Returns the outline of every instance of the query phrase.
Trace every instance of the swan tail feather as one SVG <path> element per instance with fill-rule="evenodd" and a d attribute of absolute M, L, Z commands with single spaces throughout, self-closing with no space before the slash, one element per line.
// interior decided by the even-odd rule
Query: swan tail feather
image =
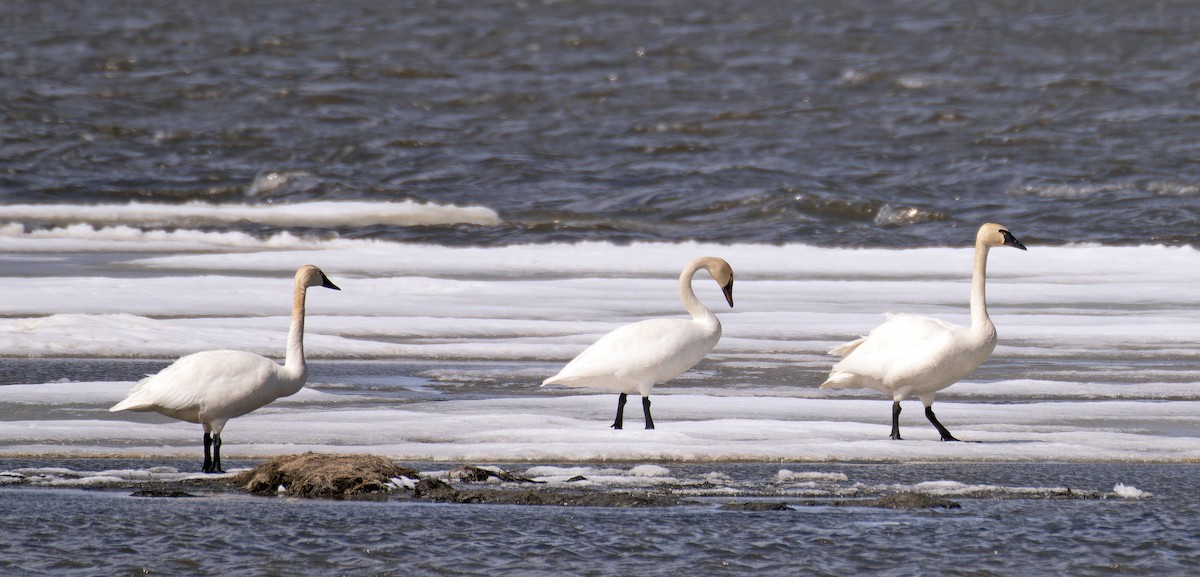
<path fill-rule="evenodd" d="M 151 410 L 151 403 L 144 402 L 141 398 L 141 394 L 146 385 L 155 375 L 148 375 L 135 384 L 124 399 L 109 409 L 110 412 L 116 412 L 124 410 L 143 411 Z"/>
<path fill-rule="evenodd" d="M 543 381 L 541 386 L 561 385 L 562 386 L 582 388 L 590 387 L 605 382 L 604 379 L 589 378 L 583 377 L 576 377 L 556 375 Z"/>
<path fill-rule="evenodd" d="M 590 385 L 590 381 L 594 380 L 584 376 L 574 375 L 566 375 L 560 373 L 544 380 L 540 386 L 549 386 L 558 385 L 570 387 L 585 387 Z"/>
<path fill-rule="evenodd" d="M 836 356 L 844 357 L 849 355 L 866 341 L 867 337 L 863 336 L 853 341 L 842 344 L 829 349 L 828 354 Z"/>
<path fill-rule="evenodd" d="M 818 387 L 822 389 L 839 389 L 862 388 L 873 388 L 874 380 L 857 374 L 845 372 L 833 372 L 824 383 Z"/>
<path fill-rule="evenodd" d="M 126 399 L 115 405 L 108 410 L 111 412 L 117 412 L 125 410 L 140 411 L 145 411 L 152 410 L 150 405 L 130 399 Z"/>

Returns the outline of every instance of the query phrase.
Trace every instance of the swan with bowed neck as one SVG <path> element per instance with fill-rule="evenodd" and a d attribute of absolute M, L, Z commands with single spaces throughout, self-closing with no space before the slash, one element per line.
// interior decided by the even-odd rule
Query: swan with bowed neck
<path fill-rule="evenodd" d="M 641 394 L 646 429 L 654 429 L 649 396 L 654 385 L 664 383 L 680 375 L 702 360 L 714 347 L 721 337 L 722 327 L 715 314 L 701 303 L 692 289 L 692 278 L 700 269 L 707 270 L 720 287 L 728 303 L 732 307 L 733 272 L 727 261 L 714 257 L 703 257 L 692 261 L 683 270 L 679 278 L 679 296 L 691 319 L 650 319 L 617 328 L 604 336 L 573 359 L 556 375 L 545 380 L 542 384 L 601 389 L 619 393 L 617 414 L 612 428 L 623 429 L 623 410 L 629 394 Z"/>
<path fill-rule="evenodd" d="M 298 392 L 306 383 L 307 371 L 303 347 L 306 288 L 318 286 L 339 290 L 318 267 L 307 265 L 299 269 L 295 275 L 293 307 L 284 365 L 259 355 L 242 351 L 222 350 L 199 352 L 181 358 L 161 371 L 138 382 L 123 401 L 112 407 L 110 411 L 158 412 L 169 417 L 202 425 L 204 430 L 204 473 L 223 472 L 220 459 L 221 433 L 228 420 L 249 413 L 278 399 Z"/>
<path fill-rule="evenodd" d="M 880 391 L 892 397 L 893 407 L 891 439 L 901 440 L 898 421 L 901 410 L 900 402 L 911 396 L 917 396 L 924 404 L 926 417 L 938 431 L 943 441 L 958 441 L 937 419 L 931 407 L 936 393 L 970 374 L 991 355 L 998 336 L 986 308 L 985 279 L 989 248 L 1003 246 L 1027 250 L 1006 228 L 989 222 L 981 226 L 976 237 L 970 301 L 971 325 L 966 327 L 931 318 L 908 314 L 889 315 L 886 322 L 873 330 L 866 336 L 831 349 L 829 353 L 844 358 L 833 366 L 828 379 L 819 387 L 826 389 L 866 388 Z"/>

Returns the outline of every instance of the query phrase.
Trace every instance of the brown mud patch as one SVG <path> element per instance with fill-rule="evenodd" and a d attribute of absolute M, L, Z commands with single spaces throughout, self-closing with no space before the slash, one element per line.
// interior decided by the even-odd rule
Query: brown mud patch
<path fill-rule="evenodd" d="M 255 495 L 276 495 L 283 487 L 287 495 L 310 498 L 328 498 L 337 499 L 389 492 L 394 486 L 392 479 L 403 477 L 415 479 L 420 477 L 415 470 L 398 465 L 382 457 L 367 455 L 335 455 L 307 453 L 308 454 L 275 457 L 250 470 L 234 476 L 230 482 Z"/>

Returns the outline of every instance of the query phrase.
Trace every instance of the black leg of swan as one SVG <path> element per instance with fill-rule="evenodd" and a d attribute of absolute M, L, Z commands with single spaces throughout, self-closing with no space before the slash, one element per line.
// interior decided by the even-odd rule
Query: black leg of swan
<path fill-rule="evenodd" d="M 209 473 L 213 472 L 213 468 L 211 454 L 212 438 L 209 432 L 206 431 L 203 436 L 204 457 L 204 461 L 202 469 L 203 473 Z"/>
<path fill-rule="evenodd" d="M 223 469 L 221 465 L 220 451 L 221 443 L 222 445 L 220 434 L 218 433 L 212 435 L 213 457 L 213 465 L 211 473 L 224 473 Z"/>
<path fill-rule="evenodd" d="M 220 453 L 221 439 L 219 434 L 210 435 L 207 431 L 204 435 L 204 442 L 205 458 L 203 468 L 203 473 L 224 473 L 221 466 Z"/>
<path fill-rule="evenodd" d="M 651 400 L 647 397 L 642 397 L 642 402 L 645 420 L 645 429 L 655 429 L 654 424 L 651 415 L 650 406 L 651 408 Z"/>
<path fill-rule="evenodd" d="M 618 430 L 623 428 L 623 413 L 625 405 L 627 401 L 627 393 L 620 393 L 618 403 L 616 417 L 612 427 L 613 428 Z"/>
<path fill-rule="evenodd" d="M 204 432 L 204 473 L 225 473 L 221 468 L 221 435 Z"/>
<path fill-rule="evenodd" d="M 899 401 L 894 401 L 892 413 L 892 424 L 891 439 L 896 440 L 902 440 L 900 435 L 899 426 L 899 417 L 902 409 Z"/>
<path fill-rule="evenodd" d="M 959 439 L 955 438 L 937 419 L 931 407 L 925 407 L 925 414 L 928 419 L 940 433 L 942 441 L 959 441 Z"/>

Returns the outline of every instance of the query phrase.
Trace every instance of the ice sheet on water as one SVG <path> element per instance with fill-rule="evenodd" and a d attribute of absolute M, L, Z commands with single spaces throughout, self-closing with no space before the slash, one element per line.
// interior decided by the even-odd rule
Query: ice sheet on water
<path fill-rule="evenodd" d="M 1004 495 L 1011 496 L 1055 494 L 1067 494 L 1070 490 L 1066 487 L 1020 487 L 985 484 L 969 484 L 956 481 L 929 481 L 906 485 L 895 485 L 890 488 L 898 491 L 904 490 L 927 494 L 942 496 L 954 496 L 963 497 Z"/>
<path fill-rule="evenodd" d="M 124 398 L 134 384 L 130 382 L 66 382 L 8 385 L 0 386 L 0 405 L 52 405 L 107 406 L 114 404 Z M 308 388 L 304 388 L 294 395 L 278 400 L 281 404 L 343 403 L 351 402 L 353 398 L 342 395 L 334 395 Z"/>
<path fill-rule="evenodd" d="M 955 461 L 978 462 L 1049 461 L 1139 461 L 1183 462 L 1200 459 L 1200 438 L 1178 432 L 1200 430 L 1200 402 L 1091 401 L 1087 402 L 939 402 L 941 421 L 967 443 L 943 443 L 918 410 L 902 414 L 903 443 L 889 440 L 890 410 L 887 400 L 782 398 L 663 394 L 655 402 L 657 430 L 609 428 L 612 395 L 527 396 L 473 399 L 359 403 L 342 395 L 307 390 L 230 422 L 223 433 L 226 454 L 255 457 L 310 451 L 377 454 L 408 461 L 475 463 L 516 462 L 549 463 L 651 462 L 776 461 Z M 63 406 L 67 418 L 57 418 L 53 405 L 33 415 L 9 398 L 29 399 L 41 385 L 0 387 L 0 407 L 9 407 L 0 423 L 0 454 L 99 454 L 192 457 L 199 452 L 199 426 L 156 416 L 106 411 L 126 391 L 113 383 L 102 392 L 83 393 L 83 403 Z M 625 469 L 614 475 L 643 482 L 670 479 L 660 469 L 639 469 L 636 474 Z"/>
<path fill-rule="evenodd" d="M 670 475 L 670 469 L 658 465 L 646 464 L 636 466 L 629 470 L 630 475 L 638 477 L 666 477 Z"/>
<path fill-rule="evenodd" d="M 1061 486 L 1034 486 L 968 483 L 950 480 L 936 480 L 907 483 L 883 483 L 861 480 L 842 472 L 803 471 L 797 472 L 782 468 L 775 476 L 733 475 L 723 471 L 706 471 L 690 465 L 669 468 L 658 465 L 634 465 L 623 467 L 538 465 L 524 470 L 523 475 L 551 486 L 600 487 L 618 489 L 636 488 L 668 491 L 676 495 L 697 496 L 714 496 L 747 494 L 815 498 L 842 497 L 862 497 L 909 492 L 951 497 L 988 499 L 1027 498 L 1097 498 L 1102 496 L 1099 492 L 1083 489 L 1072 490 Z M 445 476 L 444 471 L 426 473 L 435 476 Z M 642 474 L 650 467 L 653 475 Z"/>
<path fill-rule="evenodd" d="M 12 204 L 0 206 L 0 219 L 10 222 L 37 222 L 64 225 L 85 224 L 92 228 L 110 226 L 169 228 L 201 228 L 207 226 L 233 224 L 243 221 L 279 226 L 297 227 L 314 226 L 356 226 L 393 225 L 404 226 L 458 224 L 496 225 L 501 222 L 496 212 L 486 207 L 466 207 L 409 201 L 392 202 L 319 201 L 298 203 L 246 204 L 213 204 L 198 202 L 182 204 L 157 204 L 143 203 L 82 205 L 76 204 Z M 59 236 L 84 235 L 84 230 L 59 231 Z M 15 233 L 17 229 L 5 229 L 5 235 Z"/>
<path fill-rule="evenodd" d="M 182 472 L 172 467 L 162 466 L 153 466 L 141 469 L 118 469 L 94 471 L 73 469 L 61 467 L 29 467 L 0 472 L 0 484 L 21 484 L 35 486 L 58 487 L 81 487 L 117 484 L 125 485 L 132 484 L 180 481 L 190 479 L 211 479 L 212 475 L 197 473 Z"/>
<path fill-rule="evenodd" d="M 308 353 L 317 358 L 532 359 L 566 360 L 614 327 L 648 316 L 682 316 L 674 289 L 676 269 L 696 254 L 721 254 L 733 262 L 739 279 L 736 308 L 724 308 L 716 285 L 698 275 L 696 290 L 719 313 L 726 331 L 712 358 L 726 357 L 742 366 L 786 366 L 811 359 L 827 359 L 825 349 L 871 330 L 889 309 L 917 312 L 966 323 L 969 252 L 965 249 L 868 250 L 687 244 L 614 246 L 604 244 L 458 248 L 336 240 L 299 250 L 271 250 L 263 246 L 251 253 L 185 254 L 143 259 L 131 264 L 145 270 L 146 276 L 24 277 L 6 279 L 7 298 L 0 307 L 0 354 L 15 356 L 174 356 L 210 348 L 236 348 L 280 356 L 287 329 L 291 271 L 309 261 L 323 266 L 344 290 L 338 294 L 312 289 L 309 296 Z M 1133 247 L 1057 247 L 993 258 L 989 295 L 1000 338 L 996 358 L 1143 358 L 1158 355 L 1193 358 L 1194 326 L 1200 319 L 1193 286 L 1200 281 L 1200 257 L 1191 248 Z"/>
<path fill-rule="evenodd" d="M 831 482 L 840 482 L 845 481 L 849 478 L 843 473 L 807 472 L 797 472 L 786 469 L 780 469 L 774 478 L 774 483 L 779 484 L 802 483 Z"/>
<path fill-rule="evenodd" d="M 306 349 L 312 359 L 429 359 L 426 377 L 471 389 L 477 398 L 448 402 L 376 399 L 366 408 L 355 395 L 306 390 L 229 424 L 228 443 L 249 456 L 314 449 L 374 453 L 438 461 L 551 461 L 779 459 L 812 460 L 1184 460 L 1200 457 L 1195 329 L 1200 320 L 1194 287 L 1200 284 L 1200 253 L 1188 247 L 1033 247 L 1029 253 L 995 250 L 989 269 L 990 310 L 1001 337 L 995 355 L 977 374 L 943 392 L 937 405 L 939 418 L 958 436 L 984 443 L 928 443 L 936 434 L 916 409 L 901 416 L 908 442 L 887 442 L 888 401 L 867 390 L 834 395 L 816 388 L 833 361 L 824 351 L 877 325 L 887 310 L 912 311 L 966 323 L 971 249 L 854 250 L 801 246 L 714 245 L 701 243 L 613 245 L 603 243 L 460 248 L 340 239 L 323 241 L 282 236 L 199 254 L 178 253 L 80 268 L 88 274 L 16 275 L 5 278 L 6 297 L 0 304 L 0 356 L 167 357 L 213 348 L 237 348 L 279 358 L 285 347 L 293 270 L 309 261 L 322 266 L 344 291 L 309 290 Z M 678 268 L 702 253 L 726 257 L 738 272 L 737 307 L 726 309 L 718 287 L 701 272 L 695 280 L 696 293 L 720 314 L 724 337 L 704 363 L 683 378 L 691 388 L 656 388 L 658 431 L 610 431 L 612 397 L 536 388 L 536 383 L 605 332 L 623 323 L 652 316 L 682 316 L 675 287 Z M 0 450 L 8 453 L 59 452 L 189 455 L 196 450 L 195 426 L 106 413 L 134 382 L 121 384 L 29 383 L 30 388 L 0 387 Z M 484 398 L 504 380 L 537 392 L 524 398 Z M 325 384 L 331 392 L 368 394 L 369 385 L 350 378 Z M 147 237 L 134 235 L 113 245 L 139 252 Z M 17 249 L 5 258 L 38 259 L 41 249 Z M 65 254 L 93 243 L 82 231 Z M 195 237 L 166 235 L 163 243 L 192 243 Z"/>

